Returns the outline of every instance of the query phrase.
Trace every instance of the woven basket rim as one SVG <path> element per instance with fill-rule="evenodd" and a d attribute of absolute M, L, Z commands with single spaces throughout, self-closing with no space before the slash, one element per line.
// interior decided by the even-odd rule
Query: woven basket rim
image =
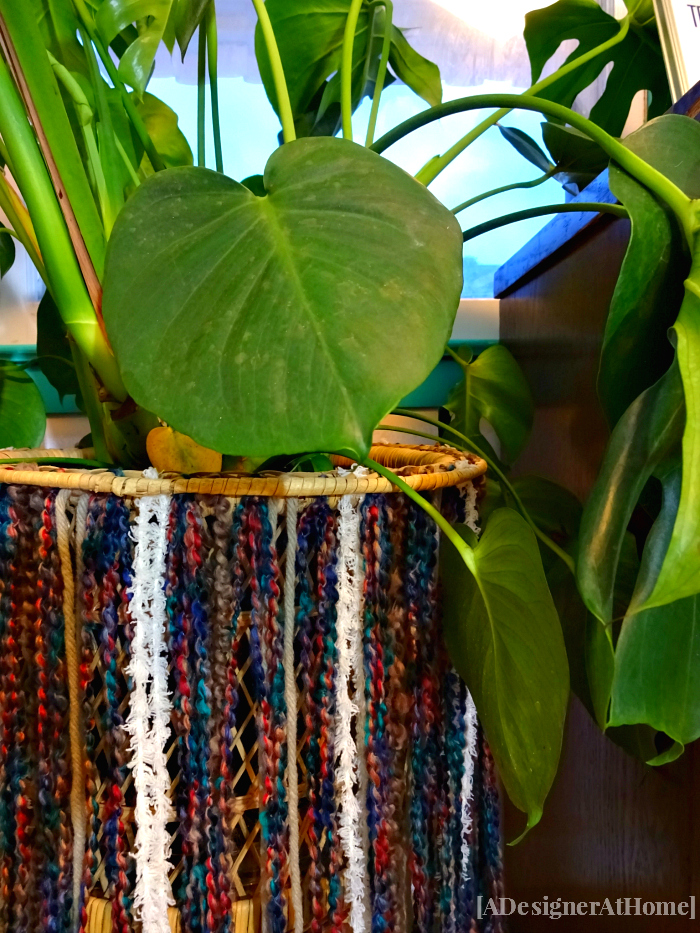
<path fill-rule="evenodd" d="M 144 477 L 140 471 L 124 471 L 122 476 L 108 470 L 64 467 L 59 469 L 52 465 L 14 464 L 0 469 L 0 483 L 70 489 L 79 492 L 111 493 L 123 497 L 183 494 L 222 495 L 234 498 L 248 496 L 295 498 L 334 497 L 351 494 L 388 493 L 397 489 L 390 481 L 374 472 L 337 472 L 338 468 L 350 468 L 353 461 L 340 457 L 333 457 L 337 469 L 332 473 L 268 473 L 255 476 L 231 473 L 183 475 L 166 473 L 155 479 Z M 395 472 L 414 490 L 425 491 L 458 485 L 483 475 L 487 468 L 486 462 L 475 455 L 444 445 L 417 445 L 384 444 L 371 447 L 370 457 Z M 80 458 L 86 456 L 85 450 L 33 450 L 0 450 L 0 460 L 13 458 Z"/>

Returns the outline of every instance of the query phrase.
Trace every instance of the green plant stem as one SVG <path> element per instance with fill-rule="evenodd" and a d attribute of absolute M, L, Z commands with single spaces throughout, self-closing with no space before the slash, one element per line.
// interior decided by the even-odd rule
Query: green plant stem
<path fill-rule="evenodd" d="M 554 176 L 557 171 L 556 166 L 553 166 L 551 170 L 539 177 L 529 181 L 522 182 L 505 185 L 482 193 L 463 202 L 451 210 L 453 214 L 457 214 L 471 206 L 484 200 L 491 197 L 514 190 L 534 188 L 542 184 Z"/>
<path fill-rule="evenodd" d="M 29 214 L 32 219 L 51 291 L 67 328 L 96 371 L 109 392 L 118 400 L 124 400 L 126 394 L 115 359 L 99 326 L 48 171 L 27 118 L 23 105 L 4 59 L 0 58 L 0 132 L 10 153 L 16 173 L 15 177 L 26 203 Z"/>
<path fill-rule="evenodd" d="M 216 171 L 223 173 L 223 159 L 220 122 L 218 90 L 218 40 L 215 1 L 211 0 L 205 14 L 207 38 L 207 59 L 211 104 L 212 124 L 214 143 Z"/>
<path fill-rule="evenodd" d="M 356 28 L 363 0 L 352 0 L 345 26 L 342 49 L 341 68 L 341 113 L 343 137 L 352 141 L 353 136 L 352 129 L 352 62 Z"/>
<path fill-rule="evenodd" d="M 32 463 L 52 465 L 70 466 L 90 468 L 105 468 L 110 466 L 111 462 L 91 459 L 72 458 L 64 457 L 31 457 L 29 458 L 4 458 L 0 459 L 0 470 L 6 464 Z"/>
<path fill-rule="evenodd" d="M 383 6 L 385 10 L 385 21 L 381 55 L 375 85 L 367 133 L 364 146 L 369 147 L 373 142 L 380 102 L 386 76 L 391 46 L 391 34 L 393 19 L 393 5 L 392 0 L 375 0 L 371 7 Z M 372 41 L 371 31 L 369 41 Z"/>
<path fill-rule="evenodd" d="M 70 340 L 71 353 L 81 394 L 90 425 L 93 448 L 97 459 L 109 463 L 116 462 L 111 454 L 107 443 L 103 420 L 105 416 L 104 407 L 99 399 L 94 375 L 86 358 L 74 341 Z"/>
<path fill-rule="evenodd" d="M 199 167 L 205 167 L 206 163 L 205 152 L 205 119 L 206 97 L 206 30 L 204 22 L 201 22 L 198 28 L 198 61 L 197 84 L 198 89 L 197 100 L 197 163 Z"/>
<path fill-rule="evenodd" d="M 117 135 L 115 133 L 115 145 L 130 176 L 132 181 L 136 187 L 140 186 L 141 181 L 130 159 Z"/>
<path fill-rule="evenodd" d="M 678 218 L 692 248 L 695 214 L 691 201 L 686 194 L 663 174 L 634 153 L 596 124 L 567 107 L 544 99 L 511 94 L 485 94 L 454 100 L 423 111 L 396 127 L 371 146 L 372 150 L 381 153 L 398 140 L 419 128 L 450 114 L 484 108 L 505 106 L 509 109 L 520 109 L 537 112 L 560 119 L 583 133 L 599 145 L 610 158 L 669 205 Z"/>
<path fill-rule="evenodd" d="M 155 171 L 164 170 L 166 166 L 156 149 L 143 120 L 127 88 L 119 77 L 117 69 L 94 26 L 94 22 L 83 0 L 73 0 L 77 14 L 89 36 L 106 71 L 113 85 L 119 91 L 127 115 Z"/>
<path fill-rule="evenodd" d="M 622 205 L 603 203 L 585 202 L 577 203 L 571 202 L 567 203 L 540 206 L 515 212 L 495 218 L 473 227 L 463 232 L 463 241 L 466 242 L 483 234 L 511 223 L 546 215 L 571 212 L 572 213 L 586 212 L 607 213 L 626 218 L 630 215 Z"/>
<path fill-rule="evenodd" d="M 462 152 L 488 129 L 509 113 L 511 108 L 506 107 L 487 118 L 463 137 L 441 156 L 432 159 L 417 173 L 416 178 L 427 186 Z M 534 96 L 557 81 L 623 41 L 628 33 L 631 18 L 629 14 L 621 20 L 618 33 L 610 39 L 581 56 L 565 64 L 554 73 L 530 87 L 522 96 Z"/>
<path fill-rule="evenodd" d="M 45 267 L 40 255 L 33 229 L 28 230 L 19 213 L 13 192 L 3 172 L 0 172 L 0 206 L 12 226 L 18 240 L 22 243 L 41 278 L 48 287 L 48 279 Z M 27 220 L 31 223 L 27 215 Z"/>
<path fill-rule="evenodd" d="M 252 0 L 258 17 L 270 63 L 274 83 L 283 135 L 285 144 L 296 139 L 296 135 L 292 110 L 283 67 L 273 28 L 264 0 Z"/>
<path fill-rule="evenodd" d="M 472 548 L 466 543 L 442 514 L 428 501 L 392 471 L 368 457 L 361 461 L 363 465 L 383 476 L 396 486 L 430 516 L 443 533 L 458 551 L 468 569 L 476 576 L 476 565 Z"/>
<path fill-rule="evenodd" d="M 85 29 L 81 28 L 80 33 L 86 57 L 89 65 L 98 118 L 99 154 L 99 162 L 102 166 L 103 187 L 102 219 L 107 239 L 111 233 L 116 218 L 124 203 L 124 195 L 120 182 L 121 169 L 120 164 L 121 160 L 115 142 L 115 134 L 106 92 L 106 85 L 101 75 L 92 43 Z"/>
<path fill-rule="evenodd" d="M 109 214 L 109 195 L 92 123 L 94 115 L 87 98 L 81 86 L 65 66 L 60 63 L 49 51 L 48 57 L 55 74 L 74 104 L 84 141 L 87 157 L 87 168 L 91 183 L 96 193 L 102 219 Z M 90 59 L 89 51 L 85 49 L 86 58 Z M 81 30 L 83 41 L 86 41 L 84 35 Z"/>
<path fill-rule="evenodd" d="M 521 513 L 537 537 L 564 562 L 573 575 L 575 572 L 574 560 L 548 536 L 540 530 L 529 514 L 514 488 L 503 472 L 488 454 L 483 451 L 472 439 L 448 425 L 420 413 L 409 409 L 396 408 L 394 414 L 416 419 L 448 431 L 459 439 L 462 443 L 453 442 L 458 449 L 476 454 L 483 459 L 507 489 L 516 503 Z M 425 434 L 403 426 L 390 426 L 384 425 L 383 428 L 435 439 L 434 435 Z"/>

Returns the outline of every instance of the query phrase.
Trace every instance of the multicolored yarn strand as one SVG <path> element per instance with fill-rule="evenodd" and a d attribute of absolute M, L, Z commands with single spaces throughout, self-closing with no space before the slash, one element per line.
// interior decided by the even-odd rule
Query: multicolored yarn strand
<path fill-rule="evenodd" d="M 501 844 L 499 795 L 494 763 L 488 743 L 481 729 L 480 731 L 480 757 L 482 780 L 483 808 L 483 848 L 485 868 L 486 895 L 495 903 L 499 903 L 504 894 L 502 853 Z M 503 918 L 497 914 L 489 914 L 484 925 L 484 933 L 503 933 L 504 929 Z"/>
<path fill-rule="evenodd" d="M 0 498 L 0 708 L 2 712 L 0 720 L 0 930 L 6 933 L 9 925 L 9 911 L 13 885 L 13 861 L 10 853 L 14 844 L 15 826 L 8 769 L 9 754 L 14 741 L 13 728 L 14 710 L 17 700 L 16 676 L 13 670 L 15 657 L 14 644 L 16 637 L 14 633 L 13 588 L 16 571 L 17 539 L 16 527 L 10 514 L 10 501 L 6 491 Z"/>
<path fill-rule="evenodd" d="M 220 933 L 228 929 L 231 906 L 231 887 L 229 879 L 233 866 L 234 851 L 231 838 L 229 804 L 232 775 L 231 747 L 235 725 L 235 707 L 230 704 L 234 700 L 238 653 L 234 649 L 242 595 L 241 591 L 240 570 L 233 566 L 233 545 L 240 522 L 239 509 L 232 517 L 231 502 L 224 496 L 212 497 L 209 504 L 213 512 L 211 557 L 206 568 L 211 597 L 212 693 L 210 732 L 212 740 L 211 774 L 212 800 L 210 820 L 210 849 L 207 866 L 208 908 L 207 921 L 211 930 Z"/>
<path fill-rule="evenodd" d="M 127 738 L 122 710 L 123 688 L 120 681 L 118 656 L 120 639 L 119 624 L 124 618 L 124 608 L 128 603 L 128 592 L 131 582 L 131 542 L 129 534 L 130 511 L 122 499 L 111 494 L 107 500 L 104 521 L 102 547 L 97 556 L 97 570 L 102 579 L 100 594 L 100 610 L 101 632 L 98 647 L 104 670 L 104 679 L 107 704 L 104 719 L 104 728 L 113 762 L 104 809 L 103 834 L 106 841 L 106 869 L 112 896 L 112 933 L 129 933 L 131 921 L 130 908 L 130 880 L 128 876 L 129 857 L 127 853 L 123 820 L 124 797 L 122 788 L 127 775 Z M 122 646 L 128 658 L 128 630 L 122 629 Z"/>
<path fill-rule="evenodd" d="M 440 713 L 439 681 L 435 666 L 435 647 L 438 643 L 436 624 L 435 574 L 437 557 L 437 538 L 435 524 L 412 502 L 408 505 L 406 556 L 404 579 L 409 628 L 407 657 L 410 681 L 413 686 L 413 703 L 410 717 L 412 794 L 410 806 L 410 817 L 412 848 L 409 861 L 412 883 L 415 924 L 420 933 L 428 933 L 432 928 L 435 905 L 435 881 L 436 859 L 432 822 L 436 811 L 438 788 L 436 765 L 437 741 Z"/>
<path fill-rule="evenodd" d="M 284 784 L 287 750 L 284 741 L 286 712 L 283 655 L 284 651 L 283 633 L 279 623 L 280 576 L 268 501 L 264 499 L 254 499 L 248 512 L 245 530 L 250 555 L 252 608 L 250 638 L 252 663 L 261 710 L 260 721 L 262 808 L 260 817 L 266 854 L 266 871 L 268 894 L 266 908 L 269 933 L 284 933 L 286 926 L 283 874 L 286 861 L 286 796 Z"/>
<path fill-rule="evenodd" d="M 61 604 L 62 582 L 55 530 L 55 492 L 44 496 L 38 491 L 32 499 L 32 505 L 40 516 L 37 585 L 36 651 L 38 712 L 37 733 L 38 768 L 38 800 L 42 813 L 41 825 L 45 849 L 44 876 L 41 886 L 42 896 L 41 920 L 45 930 L 66 931 L 70 926 L 72 891 L 71 857 L 72 853 L 72 833 L 69 820 L 70 792 L 68 757 L 68 690 L 66 678 L 64 632 Z"/>
<path fill-rule="evenodd" d="M 80 920 L 80 933 L 86 933 L 88 920 L 86 905 L 87 894 L 92 886 L 93 876 L 99 857 L 99 804 L 97 792 L 94 737 L 96 725 L 93 709 L 95 698 L 94 660 L 97 655 L 97 645 L 99 629 L 98 607 L 100 602 L 97 575 L 97 555 L 101 547 L 106 506 L 106 501 L 103 497 L 91 496 L 88 504 L 82 550 L 82 617 L 80 683 L 84 704 L 85 751 L 84 758 L 85 768 L 89 835 L 83 870 L 83 883 L 81 891 Z"/>
<path fill-rule="evenodd" d="M 393 646 L 387 638 L 388 620 L 388 585 L 386 561 L 391 545 L 381 497 L 368 495 L 363 502 L 361 534 L 365 569 L 364 594 L 364 645 L 366 714 L 365 742 L 369 777 L 368 800 L 368 815 L 370 854 L 372 933 L 382 933 L 395 927 L 398 904 L 391 874 L 391 829 L 388 798 L 392 767 L 387 730 L 388 719 L 386 671 L 393 665 Z"/>
<path fill-rule="evenodd" d="M 35 529 L 30 510 L 30 497 L 35 494 L 21 487 L 9 487 L 11 528 L 9 533 L 16 539 L 16 561 L 11 588 L 12 595 L 10 656 L 11 684 L 11 717 L 8 724 L 14 741 L 8 759 L 7 766 L 15 830 L 15 842 L 19 856 L 14 883 L 11 929 L 21 933 L 32 931 L 40 924 L 39 909 L 41 897 L 37 882 L 40 865 L 39 833 L 36 824 L 36 814 L 31 801 L 35 791 L 35 780 L 28 745 L 29 733 L 36 718 L 34 670 L 27 671 L 25 659 L 35 654 L 34 638 L 36 565 L 32 555 L 35 548 Z"/>
<path fill-rule="evenodd" d="M 207 866 L 212 795 L 209 769 L 211 702 L 209 653 L 210 641 L 203 566 L 205 557 L 204 542 L 205 530 L 200 505 L 190 496 L 173 498 L 168 531 L 168 544 L 166 601 L 169 624 L 170 648 L 175 678 L 174 693 L 175 729 L 178 736 L 179 761 L 182 773 L 178 804 L 183 861 L 179 894 L 184 903 L 182 917 L 184 930 L 190 933 L 209 931 L 208 881 L 212 883 L 213 865 Z"/>

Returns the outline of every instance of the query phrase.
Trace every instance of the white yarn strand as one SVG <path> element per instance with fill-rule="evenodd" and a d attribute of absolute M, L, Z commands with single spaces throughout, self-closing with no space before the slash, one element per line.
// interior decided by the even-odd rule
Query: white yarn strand
<path fill-rule="evenodd" d="M 170 933 L 167 908 L 174 903 L 169 877 L 172 866 L 170 862 L 170 839 L 166 824 L 174 818 L 168 794 L 170 783 L 165 752 L 172 706 L 168 690 L 168 672 L 165 637 L 166 611 L 164 585 L 166 554 L 166 538 L 170 501 L 168 496 L 140 497 L 138 516 L 132 533 L 135 541 L 134 568 L 130 607 L 134 632 L 131 649 L 131 659 L 127 671 L 133 683 L 130 709 L 126 724 L 131 740 L 132 758 L 128 766 L 133 770 L 136 795 L 135 816 L 137 829 L 135 843 L 136 881 L 134 895 L 134 915 L 142 924 L 142 933 Z M 157 479 L 157 471 L 149 469 L 143 475 Z"/>
<path fill-rule="evenodd" d="M 346 858 L 345 879 L 346 900 L 350 908 L 349 923 L 353 933 L 366 933 L 368 900 L 366 885 L 368 858 L 368 840 L 363 837 L 362 826 L 367 824 L 364 819 L 367 784 L 367 774 L 360 748 L 364 748 L 364 698 L 361 617 L 363 579 L 360 555 L 360 509 L 356 497 L 344 496 L 339 500 L 337 638 L 338 660 L 336 685 L 337 705 L 335 729 L 335 745 L 338 764 L 336 772 L 336 795 L 339 812 L 339 835 Z M 357 744 L 353 737 L 352 726 L 354 717 L 356 721 Z M 350 697 L 351 682 L 354 686 L 355 703 Z"/>
<path fill-rule="evenodd" d="M 463 882 L 469 879 L 469 864 L 470 852 L 469 839 L 472 829 L 473 784 L 475 760 L 477 753 L 477 711 L 471 694 L 467 690 L 465 717 L 464 771 L 462 776 L 461 793 L 462 808 L 461 813 L 461 836 L 462 870 L 461 875 Z"/>
<path fill-rule="evenodd" d="M 287 710 L 286 730 L 288 751 L 287 780 L 291 898 L 294 914 L 294 933 L 303 933 L 304 926 L 302 889 L 299 856 L 299 828 L 298 781 L 296 757 L 297 749 L 297 720 L 298 706 L 294 654 L 297 532 L 298 499 L 288 498 L 286 505 L 286 524 L 287 536 L 284 601 L 285 620 L 284 641 L 285 698 Z"/>

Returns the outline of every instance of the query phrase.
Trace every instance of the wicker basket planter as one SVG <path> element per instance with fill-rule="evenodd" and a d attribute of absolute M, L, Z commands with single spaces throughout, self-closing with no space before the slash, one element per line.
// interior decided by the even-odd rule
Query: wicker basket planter
<path fill-rule="evenodd" d="M 490 752 L 472 716 L 467 690 L 450 668 L 440 635 L 436 529 L 425 514 L 381 477 L 340 463 L 333 474 L 153 476 L 14 464 L 0 472 L 0 930 L 138 930 L 139 843 L 139 737 L 134 728 L 142 618 L 137 607 L 143 527 L 137 519 L 147 505 L 163 509 L 164 569 L 157 586 L 164 595 L 162 656 L 167 662 L 169 703 L 161 750 L 172 809 L 167 821 L 168 875 L 175 896 L 170 926 L 188 930 L 379 929 L 377 916 L 394 930 L 474 930 L 476 895 L 498 896 L 501 884 L 497 794 Z M 484 462 L 448 448 L 387 446 L 370 454 L 436 502 L 448 517 L 473 521 Z M 354 632 L 347 631 L 349 586 L 356 597 Z M 349 880 L 361 846 L 362 872 Z M 353 822 L 347 806 L 354 799 L 360 811 Z M 154 682 L 142 696 L 153 702 Z"/>

